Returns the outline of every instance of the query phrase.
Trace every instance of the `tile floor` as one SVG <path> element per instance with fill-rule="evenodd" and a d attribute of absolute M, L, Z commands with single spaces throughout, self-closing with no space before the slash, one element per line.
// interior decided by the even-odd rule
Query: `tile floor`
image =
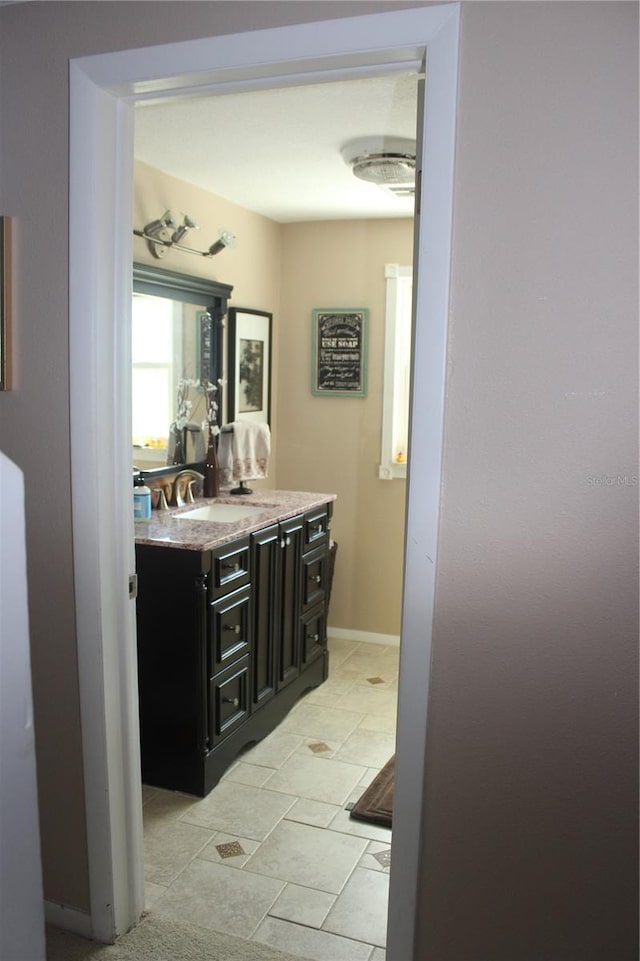
<path fill-rule="evenodd" d="M 306 693 L 272 734 L 243 753 L 214 790 L 204 800 L 148 786 L 143 788 L 147 909 L 158 916 L 189 921 L 269 945 L 313 961 L 385 961 L 386 926 L 391 830 L 350 819 L 346 804 L 356 800 L 394 752 L 399 649 L 354 641 L 330 639 L 330 677 L 321 687 Z"/>

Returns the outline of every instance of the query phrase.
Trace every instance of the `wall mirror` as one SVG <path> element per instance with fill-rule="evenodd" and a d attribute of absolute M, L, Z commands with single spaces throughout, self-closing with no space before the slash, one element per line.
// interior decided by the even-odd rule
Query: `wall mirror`
<path fill-rule="evenodd" d="M 228 285 L 151 266 L 133 264 L 132 343 L 132 428 L 133 466 L 148 475 L 160 475 L 175 471 L 174 458 L 175 432 L 170 429 L 178 417 L 179 395 L 188 410 L 188 427 L 181 439 L 185 442 L 182 464 L 197 461 L 201 438 L 198 430 L 206 412 L 205 393 L 193 386 L 184 386 L 184 381 L 205 381 L 216 384 L 222 375 L 223 320 L 233 287 Z"/>

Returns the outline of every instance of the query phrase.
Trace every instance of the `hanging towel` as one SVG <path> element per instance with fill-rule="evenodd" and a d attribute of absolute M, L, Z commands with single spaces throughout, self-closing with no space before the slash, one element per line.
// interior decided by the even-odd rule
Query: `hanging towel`
<path fill-rule="evenodd" d="M 232 432 L 223 431 L 219 436 L 218 455 L 219 476 L 221 484 L 226 486 L 236 481 L 267 478 L 270 452 L 270 432 L 268 424 L 245 420 L 232 422 Z"/>

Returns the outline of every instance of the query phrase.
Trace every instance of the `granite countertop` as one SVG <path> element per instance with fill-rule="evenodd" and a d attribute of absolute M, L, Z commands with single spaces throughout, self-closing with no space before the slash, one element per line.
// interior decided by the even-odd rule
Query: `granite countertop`
<path fill-rule="evenodd" d="M 229 491 L 222 490 L 218 498 L 198 498 L 195 502 L 182 507 L 152 511 L 151 521 L 135 521 L 135 543 L 188 550 L 210 550 L 243 535 L 259 530 L 277 522 L 326 504 L 336 499 L 336 494 L 260 489 L 249 495 L 231 495 Z M 235 506 L 265 507 L 263 512 L 253 513 L 239 521 L 225 522 L 204 521 L 195 519 L 180 519 L 181 515 L 198 508 L 217 504 L 230 504 Z"/>

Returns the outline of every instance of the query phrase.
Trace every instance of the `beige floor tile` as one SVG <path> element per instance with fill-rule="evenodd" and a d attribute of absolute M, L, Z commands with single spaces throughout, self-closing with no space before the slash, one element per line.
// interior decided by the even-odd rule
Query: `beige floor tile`
<path fill-rule="evenodd" d="M 145 879 L 159 884 L 169 885 L 186 867 L 195 856 L 209 841 L 213 832 L 206 828 L 172 820 L 165 822 L 163 831 L 155 831 L 150 835 L 146 833 L 144 842 L 145 854 Z"/>
<path fill-rule="evenodd" d="M 289 820 L 307 824 L 318 827 L 326 828 L 341 808 L 335 805 L 309 799 L 301 798 L 295 802 L 295 803 L 285 816 L 285 820 Z"/>
<path fill-rule="evenodd" d="M 386 653 L 390 651 L 398 651 L 399 647 L 393 647 L 387 644 L 377 643 L 375 642 L 361 641 L 358 646 L 357 650 L 363 654 L 372 655 Z"/>
<path fill-rule="evenodd" d="M 375 767 L 368 768 L 365 774 L 361 779 L 357 788 L 362 790 L 354 792 L 354 794 L 350 800 L 358 801 L 360 795 L 365 788 L 369 786 L 380 771 L 382 766 L 373 768 Z"/>
<path fill-rule="evenodd" d="M 367 688 L 357 685 L 353 690 L 340 699 L 340 710 L 363 715 L 369 714 L 395 718 L 397 711 L 397 697 L 395 692 L 389 691 L 378 691 L 374 688 Z"/>
<path fill-rule="evenodd" d="M 382 768 L 395 753 L 395 735 L 358 728 L 347 738 L 335 755 L 337 760 L 369 766 Z"/>
<path fill-rule="evenodd" d="M 281 724 L 277 729 L 264 739 L 243 753 L 242 758 L 244 762 L 269 768 L 276 769 L 296 750 L 303 741 L 303 737 L 298 734 L 287 733 Z"/>
<path fill-rule="evenodd" d="M 288 883 L 269 912 L 270 916 L 319 929 L 336 899 L 335 895 L 294 884 Z"/>
<path fill-rule="evenodd" d="M 350 818 L 349 813 L 342 807 L 328 827 L 330 832 L 337 832 L 355 837 L 366 838 L 390 843 L 391 837 L 391 829 Z"/>
<path fill-rule="evenodd" d="M 259 847 L 260 842 L 252 839 L 238 837 L 220 832 L 217 832 L 204 848 L 198 853 L 197 857 L 217 863 L 222 863 L 228 866 L 238 868 L 242 868 L 249 858 Z"/>
<path fill-rule="evenodd" d="M 160 789 L 147 785 L 143 784 L 141 793 L 142 795 L 142 803 L 144 804 L 148 802 L 151 798 L 156 796 L 160 790 Z"/>
<path fill-rule="evenodd" d="M 329 652 L 329 657 L 330 675 L 338 664 L 360 647 L 360 642 L 352 640 L 332 637 L 329 634 L 327 644 Z"/>
<path fill-rule="evenodd" d="M 360 868 L 356 868 L 323 923 L 322 929 L 329 932 L 384 947 L 386 943 L 387 910 L 389 879 L 387 875 Z"/>
<path fill-rule="evenodd" d="M 277 898 L 285 885 L 279 880 L 254 874 L 205 860 L 194 860 L 162 897 L 156 903 L 153 912 L 156 916 L 172 920 L 185 921 L 243 937 L 250 938 Z"/>
<path fill-rule="evenodd" d="M 263 786 L 271 776 L 273 769 L 256 765 L 251 763 L 240 762 L 225 774 L 223 780 L 259 787 Z"/>
<path fill-rule="evenodd" d="M 361 729 L 390 733 L 395 735 L 396 731 L 396 720 L 395 716 L 381 716 L 373 714 L 365 714 L 358 726 Z"/>
<path fill-rule="evenodd" d="M 177 820 L 195 804 L 198 799 L 192 796 L 155 788 L 153 793 L 143 805 L 143 818 L 145 835 L 150 835 L 159 831 L 162 832 L 167 822 L 171 820 Z"/>
<path fill-rule="evenodd" d="M 322 685 L 309 691 L 305 696 L 305 703 L 311 703 L 320 704 L 327 707 L 332 707 L 336 706 L 337 699 L 352 690 L 356 682 L 353 677 L 349 676 L 343 678 L 335 677 L 330 677 Z"/>
<path fill-rule="evenodd" d="M 376 946 L 371 957 L 368 961 L 386 961 L 386 950 L 380 947 Z"/>
<path fill-rule="evenodd" d="M 279 729 L 305 737 L 328 741 L 343 741 L 358 725 L 366 711 L 356 712 L 349 709 L 338 709 L 326 710 L 320 705 L 303 702 L 296 707 L 283 721 Z"/>
<path fill-rule="evenodd" d="M 161 885 L 157 883 L 149 881 L 145 881 L 145 910 L 150 910 L 157 901 L 167 890 L 167 886 Z"/>
<path fill-rule="evenodd" d="M 259 925 L 253 939 L 310 961 L 369 961 L 372 951 L 371 945 L 358 942 L 322 931 L 275 918 L 269 917 Z"/>
<path fill-rule="evenodd" d="M 317 756 L 309 756 L 294 754 L 273 774 L 268 783 L 269 790 L 337 805 L 343 805 L 366 771 L 366 767 L 351 763 L 327 759 Z"/>
<path fill-rule="evenodd" d="M 367 846 L 365 840 L 295 822 L 285 820 L 280 823 L 247 862 L 244 870 L 275 877 L 282 880 L 335 894 L 339 893 Z"/>
<path fill-rule="evenodd" d="M 213 830 L 261 841 L 267 836 L 295 802 L 293 797 L 259 788 L 228 781 L 221 781 L 207 797 L 199 802 L 190 809 L 183 819 L 189 823 L 207 827 Z"/>
<path fill-rule="evenodd" d="M 364 678 L 379 676 L 390 682 L 398 675 L 399 665 L 399 657 L 393 654 L 365 651 L 361 648 L 350 655 L 339 665 L 339 675 L 342 680 L 348 675 L 353 675 Z"/>

